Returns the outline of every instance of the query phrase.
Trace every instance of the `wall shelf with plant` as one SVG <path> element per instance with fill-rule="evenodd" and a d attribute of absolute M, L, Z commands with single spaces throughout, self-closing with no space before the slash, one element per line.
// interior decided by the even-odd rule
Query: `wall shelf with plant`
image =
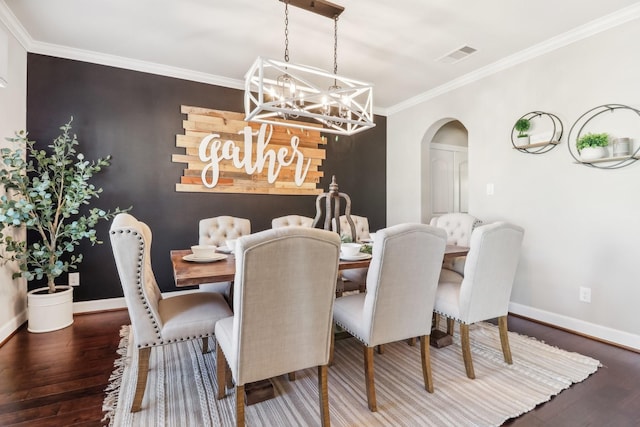
<path fill-rule="evenodd" d="M 544 154 L 559 145 L 563 134 L 563 125 L 561 120 L 554 114 L 541 111 L 532 111 L 520 117 L 515 123 L 512 129 L 511 136 L 511 141 L 514 149 L 524 153 L 535 154 Z"/>
<path fill-rule="evenodd" d="M 569 152 L 577 164 L 603 169 L 615 169 L 627 166 L 640 159 L 640 143 L 634 149 L 634 139 L 628 136 L 617 136 L 612 132 L 620 131 L 620 122 L 605 120 L 611 117 L 606 115 L 612 113 L 627 113 L 636 118 L 640 118 L 640 110 L 626 105 L 618 104 L 605 104 L 589 110 L 580 116 L 572 126 L 569 132 L 567 145 Z M 637 121 L 638 126 L 632 130 L 632 134 L 640 133 L 640 121 Z M 603 129 L 608 130 L 603 133 Z"/>

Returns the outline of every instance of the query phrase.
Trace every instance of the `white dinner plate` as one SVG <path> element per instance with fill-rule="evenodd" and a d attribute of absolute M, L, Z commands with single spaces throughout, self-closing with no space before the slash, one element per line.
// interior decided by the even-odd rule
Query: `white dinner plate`
<path fill-rule="evenodd" d="M 369 259 L 373 256 L 371 254 L 363 253 L 359 253 L 351 256 L 342 254 L 340 255 L 340 259 L 347 261 L 357 261 Z"/>
<path fill-rule="evenodd" d="M 225 254 L 229 254 L 233 252 L 233 250 L 232 250 L 226 246 L 221 246 L 216 248 L 217 251 Z"/>
<path fill-rule="evenodd" d="M 219 254 L 217 253 L 210 257 L 197 257 L 193 254 L 191 254 L 183 256 L 183 260 L 191 262 L 207 263 L 210 262 L 219 261 L 227 258 L 227 255 L 223 254 Z"/>

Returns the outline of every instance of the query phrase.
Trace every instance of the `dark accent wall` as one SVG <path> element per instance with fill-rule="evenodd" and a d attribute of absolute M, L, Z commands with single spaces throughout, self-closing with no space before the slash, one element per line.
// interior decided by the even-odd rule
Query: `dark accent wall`
<path fill-rule="evenodd" d="M 175 290 L 169 256 L 170 249 L 187 248 L 198 241 L 198 221 L 203 218 L 226 215 L 250 218 L 253 232 L 269 229 L 272 217 L 290 214 L 315 216 L 315 196 L 290 196 L 190 193 L 175 192 L 175 184 L 179 181 L 184 165 L 171 162 L 172 154 L 180 152 L 175 146 L 175 136 L 183 132 L 180 104 L 238 112 L 243 112 L 243 92 L 239 90 L 105 66 L 29 53 L 27 88 L 27 128 L 30 139 L 38 141 L 39 147 L 46 147 L 59 133 L 59 127 L 73 117 L 72 127 L 79 140 L 78 150 L 90 160 L 112 154 L 112 165 L 94 177 L 93 183 L 104 190 L 94 205 L 104 209 L 133 206 L 131 214 L 148 224 L 153 231 L 152 262 L 157 281 L 163 291 Z M 335 175 L 341 191 L 349 194 L 352 200 L 352 213 L 368 217 L 372 231 L 386 226 L 386 117 L 375 116 L 376 127 L 350 137 L 328 135 L 327 156 L 321 169 L 326 173 L 320 187 L 327 191 L 331 176 Z M 122 296 L 108 235 L 109 223 L 103 221 L 96 231 L 104 244 L 95 246 L 83 243 L 80 248 L 85 258 L 79 268 L 81 285 L 75 292 L 75 301 L 81 301 Z M 60 283 L 66 282 L 66 275 L 58 279 Z"/>

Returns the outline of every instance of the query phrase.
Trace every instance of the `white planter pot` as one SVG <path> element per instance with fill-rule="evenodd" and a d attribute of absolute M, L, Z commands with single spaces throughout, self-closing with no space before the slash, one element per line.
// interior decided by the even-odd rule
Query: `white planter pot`
<path fill-rule="evenodd" d="M 527 145 L 530 143 L 530 137 L 528 136 L 523 136 L 521 137 L 517 137 L 516 140 L 518 146 L 522 146 Z"/>
<path fill-rule="evenodd" d="M 70 326 L 73 322 L 73 288 L 69 286 L 56 286 L 57 292 L 52 294 L 47 293 L 48 287 L 35 289 L 28 292 L 27 296 L 28 310 L 28 331 L 36 333 L 48 332 L 58 330 Z"/>
<path fill-rule="evenodd" d="M 607 157 L 608 155 L 608 150 L 604 147 L 584 147 L 580 152 L 580 157 L 582 161 L 587 162 Z"/>

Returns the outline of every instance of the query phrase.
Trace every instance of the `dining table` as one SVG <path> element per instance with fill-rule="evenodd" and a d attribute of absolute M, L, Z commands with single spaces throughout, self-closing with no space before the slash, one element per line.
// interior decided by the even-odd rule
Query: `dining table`
<path fill-rule="evenodd" d="M 226 254 L 226 257 L 219 256 L 221 259 L 211 262 L 197 262 L 185 260 L 184 257 L 192 254 L 191 249 L 178 249 L 169 251 L 173 268 L 174 279 L 176 287 L 196 286 L 203 283 L 229 282 L 234 281 L 235 275 L 235 258 L 233 253 Z M 362 257 L 362 259 L 352 260 L 346 260 L 340 259 L 339 266 L 340 271 L 348 269 L 361 268 L 367 268 L 370 263 L 370 257 Z M 470 248 L 461 246 L 447 245 L 445 249 L 444 259 L 452 257 L 465 256 L 468 252 Z"/>

